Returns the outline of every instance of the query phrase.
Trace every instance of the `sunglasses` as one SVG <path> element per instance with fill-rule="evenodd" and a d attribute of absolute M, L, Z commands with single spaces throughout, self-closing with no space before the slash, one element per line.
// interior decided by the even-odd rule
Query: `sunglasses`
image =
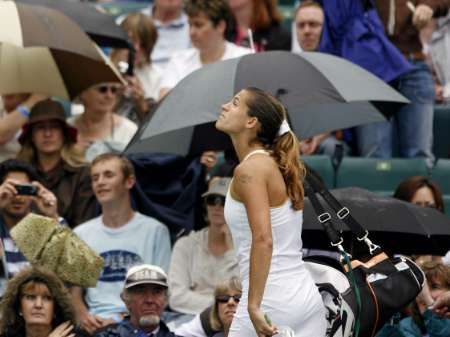
<path fill-rule="evenodd" d="M 225 204 L 225 197 L 220 195 L 210 195 L 206 196 L 206 204 L 209 206 L 224 206 Z"/>
<path fill-rule="evenodd" d="M 96 89 L 99 93 L 106 94 L 109 90 L 112 94 L 116 94 L 117 93 L 119 89 L 118 86 L 108 85 L 100 85 L 102 86 L 97 86 Z"/>
<path fill-rule="evenodd" d="M 234 296 L 228 295 L 222 295 L 224 296 L 220 296 L 216 297 L 216 301 L 219 303 L 228 303 L 231 298 L 233 298 L 234 302 L 239 303 L 240 301 L 241 295 L 232 295 Z"/>

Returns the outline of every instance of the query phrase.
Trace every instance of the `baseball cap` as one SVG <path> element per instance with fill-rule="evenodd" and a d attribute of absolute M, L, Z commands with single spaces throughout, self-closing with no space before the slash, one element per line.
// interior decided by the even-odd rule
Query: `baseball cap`
<path fill-rule="evenodd" d="M 157 266 L 148 264 L 143 264 L 131 267 L 128 271 L 126 275 L 124 287 L 126 289 L 142 284 L 155 284 L 163 286 L 167 288 L 168 286 L 167 279 L 167 275 L 164 270 Z"/>
<path fill-rule="evenodd" d="M 219 178 L 213 178 L 213 179 L 210 184 L 208 191 L 203 194 L 202 197 L 205 197 L 209 195 L 220 195 L 226 197 L 231 180 L 231 178 L 226 177 L 223 177 Z"/>

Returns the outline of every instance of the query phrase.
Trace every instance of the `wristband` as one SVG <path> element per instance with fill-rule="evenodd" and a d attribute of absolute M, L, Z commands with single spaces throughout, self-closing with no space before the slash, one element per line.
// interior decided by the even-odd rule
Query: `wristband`
<path fill-rule="evenodd" d="M 30 110 L 24 105 L 20 105 L 15 109 L 18 111 L 26 118 L 28 119 L 30 116 Z"/>

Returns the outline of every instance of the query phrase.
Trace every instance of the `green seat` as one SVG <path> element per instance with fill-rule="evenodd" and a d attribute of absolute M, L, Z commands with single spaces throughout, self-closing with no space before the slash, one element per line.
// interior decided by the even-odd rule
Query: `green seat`
<path fill-rule="evenodd" d="M 437 163 L 436 164 L 432 170 L 431 175 L 432 180 L 438 184 L 441 189 L 442 193 L 445 194 L 450 195 L 450 159 L 438 159 Z"/>
<path fill-rule="evenodd" d="M 334 170 L 331 161 L 330 157 L 326 155 L 313 155 L 309 156 L 301 156 L 301 158 L 304 162 L 304 163 L 310 167 L 319 174 L 326 186 L 330 189 L 334 187 Z"/>
<path fill-rule="evenodd" d="M 218 173 L 219 168 L 224 164 L 225 164 L 225 158 L 224 153 L 225 152 L 221 151 L 217 153 L 217 162 L 215 166 L 210 170 L 209 175 L 209 176 L 213 177 L 214 176 Z"/>
<path fill-rule="evenodd" d="M 450 216 L 450 195 L 444 195 L 443 197 L 445 212 L 446 215 Z"/>
<path fill-rule="evenodd" d="M 378 191 L 387 194 L 394 191 L 400 182 L 411 176 L 421 175 L 422 176 L 428 176 L 428 172 L 425 160 L 421 159 L 400 159 L 398 158 L 386 160 L 371 158 L 344 157 L 344 158 L 337 172 L 336 182 L 337 188 L 354 186 L 363 188 L 374 191 Z"/>
<path fill-rule="evenodd" d="M 283 18 L 283 22 L 282 23 L 284 28 L 288 30 L 289 31 L 291 31 L 292 25 L 292 24 L 294 17 L 293 17 L 295 9 L 294 5 L 280 5 L 278 7 Z"/>
<path fill-rule="evenodd" d="M 433 152 L 437 158 L 448 158 L 450 153 L 450 105 L 436 105 L 434 110 L 433 141 Z"/>
<path fill-rule="evenodd" d="M 289 6 L 294 7 L 297 2 L 297 0 L 279 0 L 278 3 L 279 6 Z"/>

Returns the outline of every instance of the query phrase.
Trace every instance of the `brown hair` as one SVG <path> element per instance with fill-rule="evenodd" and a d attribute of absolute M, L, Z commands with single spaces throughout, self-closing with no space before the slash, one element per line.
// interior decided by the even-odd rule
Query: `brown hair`
<path fill-rule="evenodd" d="M 142 13 L 132 13 L 127 15 L 123 22 L 121 23 L 121 27 L 126 31 L 131 34 L 133 40 L 137 39 L 144 52 L 144 55 L 147 63 L 150 63 L 151 59 L 151 54 L 158 37 L 158 33 L 153 21 L 149 16 Z"/>
<path fill-rule="evenodd" d="M 75 142 L 69 138 L 67 129 L 61 123 L 61 128 L 63 132 L 64 142 L 62 147 L 60 151 L 60 155 L 64 162 L 68 164 L 73 167 L 78 167 L 85 166 L 86 163 L 83 151 L 77 147 Z M 31 131 L 30 136 L 26 137 L 23 142 L 21 149 L 17 155 L 17 159 L 21 160 L 30 164 L 36 164 L 38 161 L 38 155 L 37 150 L 32 140 Z"/>
<path fill-rule="evenodd" d="M 282 23 L 283 18 L 278 8 L 278 0 L 253 0 L 253 13 L 250 27 L 256 32 L 267 29 L 274 24 L 278 25 Z"/>
<path fill-rule="evenodd" d="M 323 10 L 322 6 L 317 2 L 313 0 L 302 0 L 295 10 L 293 17 L 295 18 L 300 9 L 306 8 L 309 7 L 315 7 L 320 9 Z"/>
<path fill-rule="evenodd" d="M 305 168 L 300 160 L 300 148 L 299 141 L 293 132 L 288 132 L 278 137 L 278 132 L 282 122 L 288 117 L 284 107 L 278 99 L 266 92 L 260 89 L 251 87 L 244 90 L 249 94 L 246 103 L 249 116 L 257 118 L 260 124 L 260 128 L 257 135 L 257 140 L 263 144 L 267 149 L 271 151 L 271 154 L 276 161 L 281 172 L 287 188 L 287 193 L 291 200 L 295 210 L 303 209 L 304 196 L 303 181 L 305 174 Z"/>
<path fill-rule="evenodd" d="M 184 0 L 184 9 L 186 14 L 190 17 L 196 16 L 202 13 L 206 15 L 213 23 L 215 28 L 220 22 L 220 21 L 224 21 L 227 27 L 229 26 L 233 19 L 233 15 L 227 1 L 225 0 Z"/>
<path fill-rule="evenodd" d="M 446 290 L 450 290 L 450 267 L 436 261 L 428 261 L 421 264 L 421 268 L 424 272 L 426 276 L 427 280 L 430 284 L 436 281 L 442 284 L 446 289 Z"/>
<path fill-rule="evenodd" d="M 18 314 L 21 312 L 21 298 L 23 289 L 30 284 L 45 284 L 53 297 L 54 305 L 54 318 L 52 322 L 53 328 L 66 321 L 71 321 L 75 326 L 75 315 L 71 300 L 67 290 L 62 282 L 54 273 L 43 268 L 34 266 L 26 268 L 21 271 L 12 278 L 8 283 L 4 294 L 0 304 L 0 334 L 4 336 L 24 336 L 26 335 L 24 318 Z"/>
<path fill-rule="evenodd" d="M 432 192 L 436 205 L 436 209 L 442 212 L 445 212 L 442 193 L 438 185 L 433 182 L 426 177 L 422 176 L 412 176 L 401 182 L 396 189 L 393 196 L 395 198 L 409 202 L 411 202 L 415 194 L 420 188 L 424 187 L 428 187 Z"/>
<path fill-rule="evenodd" d="M 98 155 L 96 158 L 95 157 L 91 164 L 91 169 L 98 163 L 111 160 L 116 159 L 120 162 L 120 166 L 124 177 L 124 179 L 128 178 L 131 176 L 135 176 L 135 172 L 134 167 L 130 160 L 123 155 L 114 153 L 106 153 Z"/>
<path fill-rule="evenodd" d="M 220 296 L 227 295 L 231 291 L 237 293 L 242 294 L 242 287 L 239 277 L 233 276 L 228 280 L 219 284 L 215 287 L 214 296 L 216 298 Z M 210 313 L 210 320 L 211 328 L 216 331 L 223 331 L 224 327 L 220 319 L 218 312 L 218 304 L 219 304 L 217 300 L 215 300 L 214 304 Z"/>

